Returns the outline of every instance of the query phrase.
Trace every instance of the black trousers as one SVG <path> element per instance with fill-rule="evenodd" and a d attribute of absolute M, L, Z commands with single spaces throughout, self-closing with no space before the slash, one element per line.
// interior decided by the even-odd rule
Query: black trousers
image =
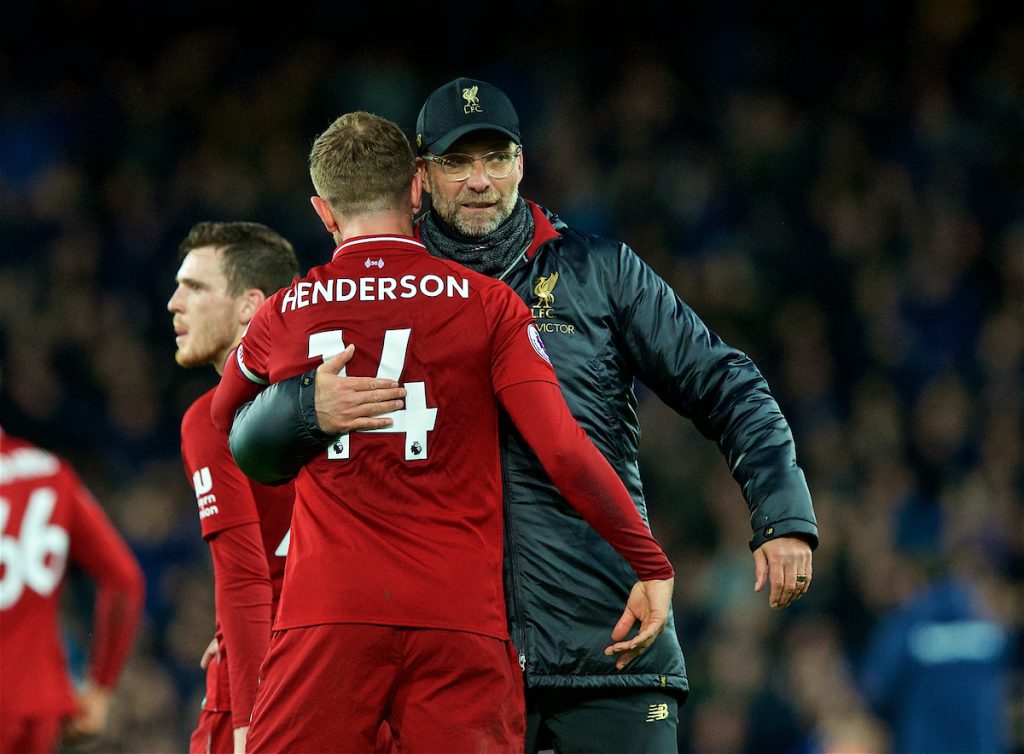
<path fill-rule="evenodd" d="M 526 754 L 535 754 L 552 749 L 558 754 L 677 754 L 678 698 L 662 690 L 632 689 L 558 689 L 529 689 L 526 693 L 527 721 Z"/>

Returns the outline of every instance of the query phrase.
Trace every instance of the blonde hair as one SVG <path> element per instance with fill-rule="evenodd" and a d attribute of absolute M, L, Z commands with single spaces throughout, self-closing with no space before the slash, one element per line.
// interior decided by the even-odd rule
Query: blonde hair
<path fill-rule="evenodd" d="M 415 160 L 409 141 L 397 124 L 383 117 L 362 110 L 340 116 L 314 141 L 309 159 L 311 178 L 317 194 L 329 204 L 334 211 L 347 216 L 400 208 L 409 200 L 409 188 L 416 169 Z"/>

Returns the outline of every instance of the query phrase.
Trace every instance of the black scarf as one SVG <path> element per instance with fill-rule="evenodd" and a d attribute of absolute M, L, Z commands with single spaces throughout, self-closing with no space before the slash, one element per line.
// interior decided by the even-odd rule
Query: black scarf
<path fill-rule="evenodd" d="M 505 271 L 529 245 L 533 238 L 535 225 L 532 215 L 524 199 L 520 196 L 511 214 L 497 229 L 482 237 L 470 237 L 462 234 L 442 220 L 432 208 L 424 217 L 420 226 L 421 238 L 431 253 L 438 257 L 455 261 L 471 269 L 493 277 Z"/>

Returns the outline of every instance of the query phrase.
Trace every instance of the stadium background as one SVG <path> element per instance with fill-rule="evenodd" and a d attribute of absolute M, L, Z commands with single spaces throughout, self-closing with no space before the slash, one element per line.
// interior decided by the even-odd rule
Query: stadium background
<path fill-rule="evenodd" d="M 213 370 L 177 368 L 166 301 L 173 289 L 177 243 L 196 220 L 251 219 L 269 224 L 292 240 L 305 267 L 325 259 L 331 245 L 310 207 L 306 155 L 313 138 L 340 112 L 363 108 L 391 117 L 411 131 L 420 103 L 433 88 L 459 74 L 491 80 L 509 92 L 522 118 L 526 160 L 523 193 L 577 225 L 628 241 L 714 329 L 758 362 L 792 424 L 823 534 L 810 596 L 782 614 L 771 612 L 764 595 L 755 595 L 744 503 L 715 447 L 641 387 L 642 461 L 653 527 L 679 570 L 675 615 L 694 687 L 680 724 L 681 752 L 884 752 L 886 729 L 857 691 L 868 633 L 886 610 L 908 598 L 915 554 L 945 553 L 945 566 L 985 599 L 1011 632 L 1006 717 L 1016 753 L 1024 751 L 1021 666 L 1024 565 L 1022 418 L 1024 363 L 1024 32 L 1019 11 L 981 0 L 731 3 L 676 6 L 639 1 L 617 15 L 597 14 L 584 2 L 566 0 L 481 10 L 468 2 L 387 12 L 304 6 L 268 11 L 216 2 L 142 8 L 93 2 L 6 5 L 0 15 L 0 424 L 71 459 L 144 563 L 149 588 L 143 633 L 124 678 L 103 752 L 183 751 L 203 690 L 198 660 L 213 631 L 211 570 L 178 452 L 178 422 L 187 404 L 215 381 Z M 72 661 L 80 667 L 90 599 L 87 583 L 74 576 L 66 599 Z M 115 38 L 99 31 L 115 17 L 126 26 Z"/>

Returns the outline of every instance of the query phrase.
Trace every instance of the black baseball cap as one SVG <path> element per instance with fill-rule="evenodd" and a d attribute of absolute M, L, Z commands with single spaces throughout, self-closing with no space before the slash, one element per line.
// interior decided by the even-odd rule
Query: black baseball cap
<path fill-rule="evenodd" d="M 517 144 L 521 144 L 520 129 L 518 116 L 510 100 L 499 88 L 482 81 L 461 77 L 453 80 L 437 89 L 427 98 L 417 118 L 416 135 L 417 154 L 433 153 L 443 155 L 462 135 L 479 130 L 495 130 L 508 136 Z"/>

